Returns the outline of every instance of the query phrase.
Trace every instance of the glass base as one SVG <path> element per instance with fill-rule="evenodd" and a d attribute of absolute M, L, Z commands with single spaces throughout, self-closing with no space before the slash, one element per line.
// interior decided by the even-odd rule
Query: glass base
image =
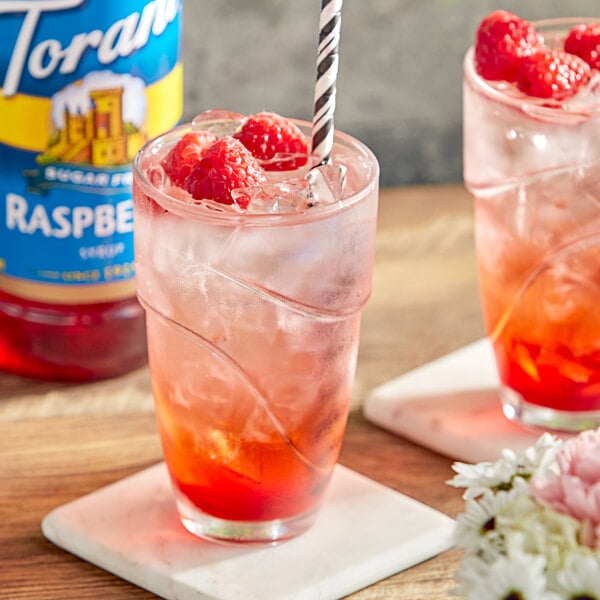
<path fill-rule="evenodd" d="M 175 489 L 176 502 L 181 522 L 189 532 L 201 538 L 214 542 L 242 544 L 274 544 L 297 536 L 309 529 L 316 519 L 318 508 L 312 510 L 297 516 L 269 521 L 238 521 L 222 519 L 206 514 L 192 504 Z"/>
<path fill-rule="evenodd" d="M 526 402 L 522 396 L 513 390 L 505 386 L 501 386 L 499 392 L 503 413 L 509 420 L 517 422 L 525 426 L 557 431 L 574 432 L 600 427 L 600 411 L 588 411 L 584 412 L 568 411 L 562 411 L 544 407 Z"/>

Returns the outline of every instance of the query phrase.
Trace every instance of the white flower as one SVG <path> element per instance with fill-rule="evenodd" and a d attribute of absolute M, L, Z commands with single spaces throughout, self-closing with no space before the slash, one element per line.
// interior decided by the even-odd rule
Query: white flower
<path fill-rule="evenodd" d="M 512 466 L 508 461 L 500 460 L 495 462 L 483 462 L 472 465 L 460 462 L 456 462 L 452 465 L 452 469 L 457 473 L 453 478 L 447 482 L 451 486 L 456 487 L 467 488 L 462 497 L 468 500 L 478 496 L 486 491 L 498 489 L 503 485 L 507 484 L 514 476 L 514 470 Z"/>
<path fill-rule="evenodd" d="M 526 449 L 523 453 L 519 454 L 507 449 L 503 450 L 501 458 L 494 462 L 483 462 L 473 465 L 460 462 L 456 462 L 451 466 L 457 474 L 447 483 L 455 487 L 467 488 L 463 496 L 466 499 L 476 498 L 487 489 L 496 490 L 506 490 L 511 488 L 516 478 L 522 478 L 527 480 L 539 470 L 554 468 L 556 455 L 564 442 L 549 433 L 545 433 L 536 441 L 535 445 Z"/>
<path fill-rule="evenodd" d="M 472 465 L 457 462 L 453 467 L 457 475 L 448 484 L 465 488 L 465 512 L 457 516 L 454 533 L 455 544 L 465 550 L 463 561 L 456 575 L 457 591 L 470 600 L 600 600 L 600 520 L 598 510 L 587 511 L 561 510 L 562 505 L 551 504 L 553 488 L 540 486 L 541 478 L 553 474 L 566 484 L 559 490 L 565 498 L 572 499 L 577 490 L 571 484 L 573 463 L 580 469 L 575 473 L 584 481 L 600 488 L 600 469 L 596 448 L 600 450 L 600 436 L 594 436 L 594 448 L 589 451 L 585 445 L 588 439 L 583 432 L 572 442 L 565 443 L 549 434 L 542 435 L 535 445 L 520 454 L 505 450 L 500 460 Z M 577 455 L 570 449 L 575 443 L 580 450 Z M 540 497 L 540 490 L 548 492 Z"/>
<path fill-rule="evenodd" d="M 528 448 L 520 455 L 519 460 L 524 470 L 533 473 L 539 470 L 549 468 L 556 471 L 556 456 L 563 446 L 564 441 L 549 433 L 544 433 L 538 438 L 533 446 Z"/>
<path fill-rule="evenodd" d="M 558 513 L 542 505 L 530 496 L 519 496 L 514 502 L 500 511 L 496 518 L 496 525 L 499 531 L 503 532 L 506 547 L 508 552 L 516 550 L 545 557 L 547 566 L 551 570 L 556 570 L 562 568 L 568 551 L 577 549 L 584 554 L 593 552 L 589 549 L 581 546 L 579 542 L 581 535 L 581 523 L 569 515 Z"/>
<path fill-rule="evenodd" d="M 556 586 L 562 597 L 569 600 L 579 598 L 584 598 L 587 600 L 600 600 L 600 562 L 598 556 L 583 556 L 579 553 L 573 552 L 568 555 L 565 568 L 556 574 Z"/>
<path fill-rule="evenodd" d="M 488 490 L 476 499 L 468 500 L 465 505 L 465 512 L 458 515 L 456 519 L 454 533 L 454 543 L 458 547 L 473 551 L 481 550 L 484 544 L 489 551 L 494 552 L 493 548 L 497 547 L 497 552 L 503 552 L 502 546 L 498 547 L 499 541 L 494 533 L 496 529 L 496 516 L 507 506 L 513 503 L 516 497 L 522 492 L 518 488 L 513 490 L 494 493 Z M 485 537 L 490 538 L 484 543 Z"/>
<path fill-rule="evenodd" d="M 455 572 L 455 579 L 458 585 L 456 589 L 452 590 L 453 595 L 466 595 L 483 581 L 487 580 L 490 568 L 490 564 L 477 555 L 467 553 L 464 557 L 459 569 Z"/>
<path fill-rule="evenodd" d="M 514 553 L 510 556 L 500 556 L 493 563 L 485 565 L 477 556 L 465 559 L 456 577 L 459 584 L 458 592 L 463 593 L 468 600 L 507 600 L 515 598 L 522 600 L 561 600 L 559 595 L 547 590 L 547 581 L 544 573 L 545 563 L 543 557 L 527 555 L 523 553 Z"/>

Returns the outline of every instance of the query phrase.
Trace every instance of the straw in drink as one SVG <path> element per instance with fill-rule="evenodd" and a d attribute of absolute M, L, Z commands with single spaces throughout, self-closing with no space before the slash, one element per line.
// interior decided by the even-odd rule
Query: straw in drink
<path fill-rule="evenodd" d="M 308 148 L 313 126 L 268 113 L 248 116 L 222 111 L 211 111 L 149 143 L 136 159 L 134 185 L 137 294 L 146 309 L 150 366 L 159 430 L 182 522 L 193 533 L 211 539 L 248 542 L 275 541 L 296 535 L 312 524 L 325 494 L 339 453 L 347 418 L 357 355 L 361 310 L 370 295 L 378 192 L 378 165 L 372 153 L 357 140 L 336 132 L 329 154 L 332 162 L 313 170 Z"/>

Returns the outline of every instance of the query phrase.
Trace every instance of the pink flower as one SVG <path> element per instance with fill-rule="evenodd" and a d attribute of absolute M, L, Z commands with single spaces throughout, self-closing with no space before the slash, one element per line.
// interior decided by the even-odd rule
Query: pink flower
<path fill-rule="evenodd" d="M 600 471 L 600 429 L 585 431 L 565 442 L 561 450 L 556 457 L 559 472 L 544 471 L 536 473 L 531 482 L 531 492 L 537 500 L 559 512 L 567 514 L 583 522 L 588 542 L 593 543 L 590 537 L 590 527 L 596 531 L 596 540 L 600 541 Z"/>

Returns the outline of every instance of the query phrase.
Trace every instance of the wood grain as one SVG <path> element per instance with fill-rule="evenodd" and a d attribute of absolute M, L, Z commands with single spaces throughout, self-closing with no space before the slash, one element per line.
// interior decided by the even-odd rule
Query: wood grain
<path fill-rule="evenodd" d="M 34 381 L 0 373 L 0 593 L 0 598 L 23 599 L 138 599 L 155 597 L 59 549 L 44 539 L 39 528 L 42 517 L 55 507 L 140 470 L 161 459 L 146 368 L 119 379 L 81 387 Z M 341 457 L 341 463 L 454 517 L 462 505 L 459 492 L 444 484 L 451 475 L 450 460 L 373 426 L 364 419 L 359 406 L 372 388 L 413 368 L 483 336 L 477 288 L 472 238 L 471 201 L 462 187 L 455 185 L 382 190 L 373 295 L 364 313 L 353 405 Z M 448 597 L 453 586 L 452 575 L 458 564 L 459 554 L 453 550 L 351 595 L 358 600 L 401 598 L 437 600 Z"/>

